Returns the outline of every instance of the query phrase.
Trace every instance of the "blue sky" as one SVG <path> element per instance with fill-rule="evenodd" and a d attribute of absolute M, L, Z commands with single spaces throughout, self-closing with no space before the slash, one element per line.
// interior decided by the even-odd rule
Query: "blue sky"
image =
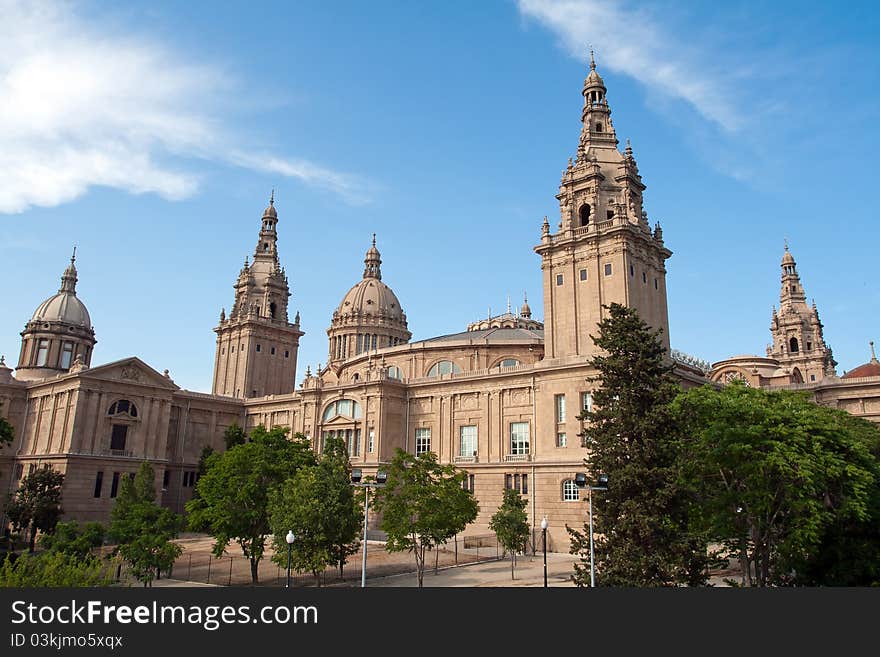
<path fill-rule="evenodd" d="M 326 360 L 329 318 L 345 292 L 360 278 L 371 233 L 377 232 L 384 279 L 399 295 L 415 339 L 453 332 L 527 292 L 535 315 L 543 315 L 539 258 L 533 253 L 544 214 L 556 225 L 558 177 L 577 145 L 588 44 L 594 44 L 620 142 L 629 136 L 645 183 L 648 218 L 661 221 L 672 258 L 667 262 L 671 345 L 712 362 L 739 353 L 762 353 L 768 340 L 771 306 L 778 302 L 780 257 L 787 237 L 809 296 L 815 298 L 841 373 L 869 359 L 868 339 L 880 339 L 874 158 L 880 150 L 878 91 L 880 12 L 873 3 L 741 2 L 458 2 L 53 3 L 0 1 L 0 278 L 3 282 L 0 351 L 15 365 L 23 326 L 39 303 L 56 291 L 73 243 L 78 245 L 79 294 L 91 312 L 98 339 L 93 365 L 135 354 L 189 390 L 210 390 L 217 317 L 232 304 L 234 278 L 255 243 L 261 213 L 274 186 L 279 217 L 280 255 L 292 285 L 291 312 L 301 311 L 303 329 L 298 374 Z"/>

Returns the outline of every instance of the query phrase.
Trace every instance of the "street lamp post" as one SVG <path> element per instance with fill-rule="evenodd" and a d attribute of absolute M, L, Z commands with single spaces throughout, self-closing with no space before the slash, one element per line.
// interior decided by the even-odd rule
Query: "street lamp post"
<path fill-rule="evenodd" d="M 548 523 L 546 516 L 544 516 L 541 522 L 542 536 L 543 550 L 544 572 L 544 587 L 547 588 L 548 586 L 547 571 L 547 551 L 546 538 Z"/>
<path fill-rule="evenodd" d="M 287 563 L 287 574 L 286 587 L 289 588 L 291 584 L 291 561 L 292 545 L 295 539 L 295 536 L 292 530 L 289 530 L 285 538 L 288 546 Z"/>
<path fill-rule="evenodd" d="M 352 469 L 351 478 L 352 485 L 365 488 L 364 520 L 363 531 L 362 571 L 361 584 L 362 588 L 366 586 L 367 534 L 369 498 L 369 490 L 376 487 L 383 486 L 387 479 L 387 474 L 383 471 L 377 471 L 374 481 L 362 481 L 362 471 L 359 469 Z"/>
<path fill-rule="evenodd" d="M 605 474 L 599 474 L 597 478 L 597 486 L 587 484 L 586 474 L 577 472 L 575 480 L 577 487 L 588 489 L 588 497 L 590 548 L 590 586 L 595 588 L 594 549 L 594 533 L 593 526 L 592 491 L 603 491 L 608 489 L 608 476 Z"/>

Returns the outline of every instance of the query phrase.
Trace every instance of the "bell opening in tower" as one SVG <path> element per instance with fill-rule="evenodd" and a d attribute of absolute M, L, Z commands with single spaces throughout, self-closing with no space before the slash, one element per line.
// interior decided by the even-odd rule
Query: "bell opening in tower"
<path fill-rule="evenodd" d="M 580 226 L 584 226 L 588 225 L 590 219 L 591 209 L 590 204 L 585 204 L 581 206 L 579 211 L 580 221 Z"/>

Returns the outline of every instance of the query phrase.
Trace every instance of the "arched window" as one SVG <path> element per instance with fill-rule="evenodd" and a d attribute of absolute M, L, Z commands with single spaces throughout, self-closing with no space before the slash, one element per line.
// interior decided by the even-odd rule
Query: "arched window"
<path fill-rule="evenodd" d="M 789 342 L 790 352 L 793 353 L 797 353 L 799 352 L 799 348 L 798 341 L 796 337 L 792 337 Z"/>
<path fill-rule="evenodd" d="M 427 376 L 432 377 L 453 373 L 460 373 L 461 369 L 459 366 L 451 361 L 439 361 L 432 366 L 428 371 Z"/>
<path fill-rule="evenodd" d="M 501 361 L 493 367 L 496 369 L 502 369 L 514 367 L 521 365 L 521 362 L 515 359 L 508 358 Z"/>
<path fill-rule="evenodd" d="M 568 480 L 563 481 L 562 492 L 562 497 L 563 501 L 579 501 L 579 490 L 574 480 Z"/>
<path fill-rule="evenodd" d="M 270 307 L 269 305 L 270 313 L 270 317 L 274 319 L 276 318 L 277 308 L 276 303 L 274 302 L 270 302 Z"/>
<path fill-rule="evenodd" d="M 135 418 L 139 415 L 136 406 L 128 400 L 123 399 L 115 402 L 111 405 L 108 411 L 108 416 L 125 415 Z"/>
<path fill-rule="evenodd" d="M 792 379 L 794 383 L 804 383 L 803 376 L 798 368 L 794 368 L 792 374 Z"/>
<path fill-rule="evenodd" d="M 579 210 L 580 226 L 584 226 L 588 225 L 590 218 L 591 212 L 591 208 L 589 204 L 583 204 Z"/>
<path fill-rule="evenodd" d="M 602 132 L 602 124 L 597 122 L 595 125 L 595 131 L 598 132 Z"/>
<path fill-rule="evenodd" d="M 343 416 L 354 419 L 361 419 L 361 408 L 359 403 L 353 400 L 345 399 L 341 399 L 331 403 L 325 408 L 322 417 L 323 421 L 328 421 L 338 416 Z"/>
<path fill-rule="evenodd" d="M 388 378 L 398 380 L 402 380 L 402 372 L 399 367 L 395 366 L 389 366 L 387 369 L 387 374 Z"/>

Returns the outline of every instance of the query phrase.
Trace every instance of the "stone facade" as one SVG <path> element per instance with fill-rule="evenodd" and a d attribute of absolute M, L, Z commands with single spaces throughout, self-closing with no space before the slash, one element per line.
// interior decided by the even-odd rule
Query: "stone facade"
<path fill-rule="evenodd" d="M 582 524 L 587 504 L 567 483 L 581 470 L 588 453 L 578 435 L 584 428 L 577 415 L 592 402 L 596 371 L 588 364 L 596 349 L 589 337 L 604 314 L 602 306 L 615 301 L 636 308 L 669 347 L 665 260 L 670 257 L 659 224 L 650 229 L 643 197 L 645 189 L 630 144 L 620 153 L 604 83 L 592 63 L 583 91 L 582 129 L 575 159 L 564 170 L 559 191 L 560 221 L 554 234 L 545 216 L 536 250 L 541 259 L 545 321 L 533 320 L 527 300 L 519 310 L 477 320 L 460 332 L 412 342 L 403 307 L 381 275 L 381 258 L 374 239 L 366 254 L 364 276 L 346 293 L 330 320 L 327 364 L 316 373 L 308 369 L 298 387 L 294 379 L 300 337 L 299 313 L 291 324 L 288 314 L 289 286 L 277 255 L 277 212 L 272 199 L 262 216 L 253 262 L 246 261 L 236 280 L 233 310 L 219 314 L 212 395 L 186 391 L 135 357 L 90 368 L 94 332 L 84 305 L 75 298 L 73 262 L 61 282 L 65 304 L 43 302 L 54 314 L 49 322 L 38 312 L 23 332 L 22 356 L 15 377 L 0 359 L 0 403 L 16 431 L 13 445 L 0 450 L 0 491 L 12 491 L 27 471 L 47 464 L 65 472 L 64 508 L 69 518 L 106 521 L 121 477 L 132 476 L 144 459 L 154 464 L 161 503 L 180 513 L 191 497 L 199 455 L 206 445 L 221 451 L 225 429 L 234 423 L 247 428 L 281 426 L 308 436 L 317 452 L 331 433 L 346 439 L 353 465 L 371 474 L 391 459 L 396 448 L 434 451 L 441 461 L 464 469 L 480 505 L 480 515 L 468 534 L 484 534 L 507 486 L 519 489 L 528 501 L 529 522 L 535 529 L 546 514 L 551 547 L 563 550 L 569 541 L 564 526 Z M 838 380 L 814 307 L 807 309 L 792 260 L 783 262 L 783 307 L 773 321 L 773 348 L 766 358 L 740 357 L 717 363 L 711 373 L 697 361 L 673 355 L 675 372 L 685 387 L 742 377 L 754 385 L 786 385 L 810 389 L 818 400 L 880 422 L 880 375 Z M 44 365 L 37 366 L 32 344 L 44 337 L 75 344 L 72 361 L 49 349 Z"/>

